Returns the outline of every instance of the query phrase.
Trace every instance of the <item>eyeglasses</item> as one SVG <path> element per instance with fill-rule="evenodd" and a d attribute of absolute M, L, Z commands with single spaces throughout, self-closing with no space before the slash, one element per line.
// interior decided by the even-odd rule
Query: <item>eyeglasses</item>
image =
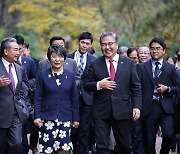
<path fill-rule="evenodd" d="M 162 48 L 158 47 L 151 47 L 150 50 L 152 51 L 156 51 L 154 50 L 158 51 L 163 50 Z"/>
<path fill-rule="evenodd" d="M 107 43 L 101 43 L 101 47 L 108 47 L 106 46 L 112 47 L 114 43 L 118 43 L 116 42 L 109 42 Z"/>

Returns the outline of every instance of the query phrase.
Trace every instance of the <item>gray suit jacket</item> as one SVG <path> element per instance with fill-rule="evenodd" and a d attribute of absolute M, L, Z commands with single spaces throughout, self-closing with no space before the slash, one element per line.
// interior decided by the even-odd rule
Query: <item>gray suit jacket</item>
<path fill-rule="evenodd" d="M 66 69 L 74 72 L 75 76 L 77 75 L 77 66 L 76 62 L 72 59 L 70 58 L 66 58 L 66 60 L 64 62 L 63 67 Z M 45 60 L 41 60 L 39 63 L 39 70 L 42 71 L 43 70 L 51 67 L 50 61 L 47 59 Z"/>
<path fill-rule="evenodd" d="M 26 83 L 28 85 L 27 77 L 23 68 L 19 65 L 15 63 L 15 67 L 17 75 L 18 81 L 15 92 L 13 92 L 11 84 L 7 86 L 4 86 L 0 87 L 0 128 L 9 128 L 11 124 L 13 116 L 13 114 L 17 113 L 18 117 L 19 117 L 21 122 L 24 123 L 24 120 L 28 120 L 27 119 L 28 117 L 25 118 L 26 114 L 26 109 L 25 111 L 26 106 L 24 103 L 23 99 L 20 94 L 20 91 L 22 91 L 22 83 Z M 4 75 L 4 76 L 9 78 L 9 75 L 3 63 L 1 57 L 0 59 L 0 76 Z"/>

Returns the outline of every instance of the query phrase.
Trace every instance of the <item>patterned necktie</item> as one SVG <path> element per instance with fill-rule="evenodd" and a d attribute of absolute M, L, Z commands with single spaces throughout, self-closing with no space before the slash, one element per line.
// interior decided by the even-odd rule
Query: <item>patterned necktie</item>
<path fill-rule="evenodd" d="M 115 69 L 113 64 L 113 60 L 111 59 L 109 60 L 110 64 L 110 76 L 112 81 L 114 81 L 115 75 Z"/>
<path fill-rule="evenodd" d="M 160 63 L 156 61 L 155 63 L 156 67 L 155 68 L 154 75 L 157 77 L 159 73 L 160 69 L 159 70 L 159 65 Z"/>
<path fill-rule="evenodd" d="M 84 63 L 83 58 L 83 54 L 81 54 L 80 57 L 80 64 L 78 68 L 78 72 L 80 76 L 82 75 L 84 70 L 83 67 Z"/>
<path fill-rule="evenodd" d="M 12 72 L 12 64 L 9 64 L 9 78 L 10 78 L 13 91 L 15 91 L 15 82 Z"/>

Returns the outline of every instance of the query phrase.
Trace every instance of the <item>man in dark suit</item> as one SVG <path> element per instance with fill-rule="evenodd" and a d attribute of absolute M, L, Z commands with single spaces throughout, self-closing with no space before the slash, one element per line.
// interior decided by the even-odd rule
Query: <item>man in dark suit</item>
<path fill-rule="evenodd" d="M 63 66 L 64 68 L 70 70 L 74 72 L 75 76 L 77 75 L 77 66 L 76 62 L 72 59 L 70 58 L 66 58 L 64 63 Z M 50 45 L 54 44 L 58 44 L 62 46 L 63 47 L 65 47 L 65 39 L 60 36 L 55 36 L 51 38 L 49 42 Z M 50 61 L 47 59 L 43 60 L 42 59 L 39 63 L 39 69 L 40 71 L 44 69 L 50 68 L 51 66 Z"/>
<path fill-rule="evenodd" d="M 16 39 L 12 38 L 6 38 L 1 42 L 0 59 L 0 112 L 0 154 L 19 154 L 20 152 L 21 143 L 22 139 L 22 125 L 24 122 L 24 116 L 23 112 L 24 108 L 24 105 L 21 100 L 21 96 L 20 92 L 23 88 L 22 87 L 23 83 L 27 83 L 25 84 L 28 85 L 26 75 L 23 68 L 14 62 L 18 60 L 17 59 L 19 54 L 19 47 L 16 41 Z"/>
<path fill-rule="evenodd" d="M 162 134 L 162 138 L 163 138 L 161 147 L 160 154 L 169 154 L 170 146 L 171 148 L 172 139 L 174 131 L 173 124 L 174 113 L 173 100 L 173 95 L 176 95 L 180 83 L 179 82 L 176 71 L 174 66 L 170 64 L 163 60 L 163 56 L 165 53 L 166 45 L 163 39 L 159 38 L 154 38 L 150 41 L 149 45 L 151 56 L 152 57 L 149 61 L 137 65 L 138 75 L 140 79 L 141 84 L 142 98 L 142 106 L 143 128 L 143 133 L 144 149 L 146 154 L 156 154 L 155 146 L 156 140 L 156 136 L 158 129 L 159 125 L 161 126 Z"/>
<path fill-rule="evenodd" d="M 74 149 L 74 154 L 87 154 L 88 152 L 89 130 L 90 130 L 91 116 L 93 98 L 91 93 L 87 92 L 84 88 L 82 83 L 85 78 L 87 74 L 87 71 L 89 67 L 91 61 L 95 59 L 95 57 L 89 53 L 88 52 L 88 51 L 91 47 L 93 42 L 93 37 L 91 33 L 87 32 L 84 32 L 80 34 L 78 44 L 79 42 L 79 47 L 74 53 L 70 54 L 69 53 L 69 58 L 71 58 L 75 60 L 77 64 L 78 68 L 78 73 L 76 77 L 76 82 L 78 90 L 79 98 L 79 107 L 80 120 L 80 124 L 78 129 L 72 129 L 72 141 Z"/>
<path fill-rule="evenodd" d="M 110 131 L 112 126 L 112 128 L 116 142 L 116 145 L 118 149 L 118 153 L 128 154 L 132 153 L 131 141 L 132 135 L 132 124 L 133 120 L 137 120 L 140 116 L 141 102 L 140 81 L 139 83 L 135 65 L 133 61 L 127 57 L 117 54 L 118 44 L 118 39 L 116 34 L 112 32 L 104 32 L 100 37 L 100 43 L 103 56 L 102 56 L 91 62 L 91 65 L 86 76 L 86 81 L 84 85 L 86 89 L 94 93 L 93 112 L 93 116 L 95 128 L 95 138 L 97 146 L 97 154 L 110 154 L 109 145 Z"/>

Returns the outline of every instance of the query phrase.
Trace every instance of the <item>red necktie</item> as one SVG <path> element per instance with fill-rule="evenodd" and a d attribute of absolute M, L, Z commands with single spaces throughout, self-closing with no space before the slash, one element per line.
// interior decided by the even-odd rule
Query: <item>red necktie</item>
<path fill-rule="evenodd" d="M 111 59 L 109 60 L 110 64 L 110 76 L 112 81 L 114 81 L 115 75 L 115 69 L 113 64 L 113 60 Z"/>

